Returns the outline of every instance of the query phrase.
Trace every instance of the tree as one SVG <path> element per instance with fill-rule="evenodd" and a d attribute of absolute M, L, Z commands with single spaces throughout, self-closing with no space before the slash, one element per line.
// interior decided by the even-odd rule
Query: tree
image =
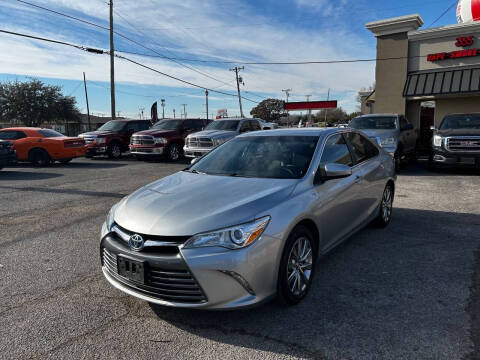
<path fill-rule="evenodd" d="M 76 106 L 76 101 L 74 97 L 64 96 L 61 91 L 61 87 L 48 85 L 36 79 L 31 79 L 30 81 L 24 82 L 9 82 L 0 84 L 0 117 L 3 121 L 12 122 L 18 122 L 30 127 L 39 127 L 43 122 L 75 121 L 80 119 L 80 113 Z"/>
<path fill-rule="evenodd" d="M 348 116 L 346 112 L 340 107 L 339 108 L 323 110 L 320 111 L 315 114 L 315 122 L 321 122 L 321 123 L 325 122 L 325 112 L 327 112 L 327 125 L 330 126 L 336 125 L 336 124 L 345 122 Z"/>
<path fill-rule="evenodd" d="M 286 116 L 286 113 L 284 109 L 285 104 L 283 100 L 273 99 L 264 100 L 254 108 L 251 110 L 250 114 L 255 117 L 262 119 L 266 121 L 275 121 L 279 120 L 282 116 Z"/>

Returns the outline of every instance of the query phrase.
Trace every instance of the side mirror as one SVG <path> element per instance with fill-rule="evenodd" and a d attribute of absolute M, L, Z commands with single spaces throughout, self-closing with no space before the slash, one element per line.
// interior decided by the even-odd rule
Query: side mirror
<path fill-rule="evenodd" d="M 412 124 L 408 124 L 401 129 L 403 131 L 413 130 L 414 128 Z"/>
<path fill-rule="evenodd" d="M 315 178 L 314 183 L 317 184 L 330 180 L 344 178 L 348 177 L 352 175 L 352 171 L 351 167 L 344 165 L 340 164 L 328 163 L 330 164 L 321 165 L 318 169 Z"/>
<path fill-rule="evenodd" d="M 192 165 L 193 165 L 198 162 L 200 158 L 193 158 L 190 163 Z"/>
<path fill-rule="evenodd" d="M 430 125 L 430 130 L 435 131 L 436 129 L 436 128 L 433 124 L 431 127 Z"/>

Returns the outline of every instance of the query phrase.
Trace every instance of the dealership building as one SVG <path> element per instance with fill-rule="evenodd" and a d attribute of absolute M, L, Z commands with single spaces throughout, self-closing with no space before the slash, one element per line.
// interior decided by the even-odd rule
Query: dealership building
<path fill-rule="evenodd" d="M 363 113 L 396 113 L 405 115 L 421 133 L 421 139 L 426 143 L 431 135 L 429 126 L 438 125 L 446 114 L 480 112 L 480 21 L 434 28 L 420 29 L 425 24 L 420 15 L 416 14 L 368 23 L 366 26 L 377 39 L 376 90 L 360 92 Z"/>

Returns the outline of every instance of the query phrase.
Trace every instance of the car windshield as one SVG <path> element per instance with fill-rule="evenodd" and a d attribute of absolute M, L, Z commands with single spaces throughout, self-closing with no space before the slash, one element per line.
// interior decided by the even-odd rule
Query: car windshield
<path fill-rule="evenodd" d="M 59 137 L 63 137 L 64 135 L 60 133 L 53 130 L 47 129 L 43 130 L 40 130 L 38 131 L 42 136 L 46 138 Z"/>
<path fill-rule="evenodd" d="M 319 138 L 315 136 L 254 136 L 235 138 L 214 150 L 185 171 L 225 176 L 261 178 L 298 179 L 303 177 L 307 172 Z"/>
<path fill-rule="evenodd" d="M 455 129 L 480 129 L 480 114 L 473 114 L 471 115 L 455 115 L 447 116 L 442 122 L 440 126 L 440 130 Z"/>
<path fill-rule="evenodd" d="M 153 129 L 160 130 L 176 130 L 180 128 L 182 124 L 183 121 L 181 120 L 162 120 L 158 122 L 153 126 Z"/>
<path fill-rule="evenodd" d="M 388 116 L 386 117 L 360 117 L 353 119 L 350 123 L 350 127 L 355 129 L 362 130 L 393 130 L 398 128 L 397 123 L 397 117 Z"/>
<path fill-rule="evenodd" d="M 219 130 L 236 131 L 239 123 L 241 121 L 223 120 L 217 120 L 212 122 L 204 129 L 207 130 Z"/>
<path fill-rule="evenodd" d="M 103 125 L 97 130 L 102 131 L 121 131 L 125 127 L 126 123 L 127 122 L 115 121 L 109 121 Z"/>

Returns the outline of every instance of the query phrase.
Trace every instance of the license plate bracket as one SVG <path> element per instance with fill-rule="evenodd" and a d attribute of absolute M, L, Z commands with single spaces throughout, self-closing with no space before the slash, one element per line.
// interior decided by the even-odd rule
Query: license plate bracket
<path fill-rule="evenodd" d="M 120 255 L 118 257 L 118 269 L 119 275 L 128 279 L 135 282 L 143 284 L 145 283 L 145 263 L 141 261 L 132 260 L 132 259 L 124 257 Z"/>

